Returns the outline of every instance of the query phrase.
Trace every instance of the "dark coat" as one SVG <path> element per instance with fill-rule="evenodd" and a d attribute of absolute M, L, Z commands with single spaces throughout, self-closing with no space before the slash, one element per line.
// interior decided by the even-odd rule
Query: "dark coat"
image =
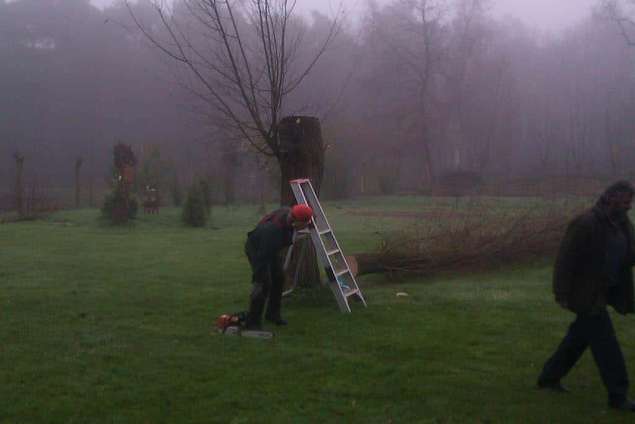
<path fill-rule="evenodd" d="M 633 277 L 632 267 L 635 262 L 635 241 L 633 235 L 633 226 L 629 219 L 621 223 L 613 223 L 602 208 L 597 206 L 575 218 L 569 225 L 563 238 L 554 268 L 553 281 L 553 289 L 557 303 L 566 303 L 567 308 L 576 313 L 592 313 L 599 310 L 608 304 L 614 307 L 616 311 L 622 314 L 634 312 Z M 617 285 L 609 288 L 606 265 L 609 234 L 619 229 L 625 234 L 627 242 L 627 255 L 619 274 Z"/>
<path fill-rule="evenodd" d="M 254 230 L 250 231 L 247 236 L 247 241 L 245 246 L 245 250 L 252 268 L 255 280 L 264 283 L 270 279 L 272 270 L 279 268 L 277 261 L 279 260 L 278 255 L 282 249 L 291 245 L 293 240 L 293 227 L 288 224 L 288 216 L 291 208 L 283 207 L 263 217 Z"/>

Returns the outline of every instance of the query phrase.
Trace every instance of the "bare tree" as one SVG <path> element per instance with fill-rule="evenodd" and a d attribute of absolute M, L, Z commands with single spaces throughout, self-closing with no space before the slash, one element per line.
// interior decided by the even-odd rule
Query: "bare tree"
<path fill-rule="evenodd" d="M 406 127 L 408 132 L 416 132 L 414 139 L 423 152 L 422 162 L 422 184 L 430 183 L 435 175 L 434 162 L 432 158 L 432 140 L 430 132 L 430 121 L 435 100 L 434 80 L 441 71 L 445 54 L 442 37 L 444 29 L 442 21 L 447 10 L 447 0 L 400 0 L 395 3 L 394 17 L 383 17 L 376 13 L 373 29 L 377 34 L 379 40 L 390 51 L 382 53 L 392 55 L 396 65 L 403 66 L 404 74 L 400 75 L 400 84 L 408 86 L 408 91 L 413 93 L 414 105 L 410 102 L 406 103 L 401 99 L 398 108 L 402 117 L 402 127 Z M 396 20 L 392 26 L 387 20 Z"/>
<path fill-rule="evenodd" d="M 314 52 L 308 56 L 303 49 L 302 31 L 293 16 L 296 0 L 258 0 L 242 1 L 220 0 L 182 0 L 173 4 L 159 0 L 146 0 L 159 17 L 160 28 L 146 26 L 128 1 L 124 1 L 136 25 L 153 46 L 184 67 L 189 78 L 186 86 L 205 106 L 212 122 L 236 135 L 236 141 L 245 140 L 258 152 L 276 158 L 281 168 L 283 181 L 286 181 L 285 151 L 279 137 L 278 125 L 285 111 L 285 98 L 301 84 L 319 59 L 336 33 L 338 20 L 334 19 L 326 38 L 313 45 Z"/>
<path fill-rule="evenodd" d="M 453 22 L 454 30 L 454 39 L 452 44 L 450 57 L 445 75 L 448 109 L 448 125 L 451 132 L 448 141 L 449 146 L 452 150 L 454 168 L 459 169 L 465 168 L 468 163 L 466 159 L 470 144 L 470 135 L 466 133 L 467 101 L 470 96 L 468 83 L 470 75 L 470 66 L 476 56 L 481 54 L 482 46 L 485 36 L 482 20 L 489 1 L 485 0 L 459 0 L 457 4 L 457 12 Z"/>
<path fill-rule="evenodd" d="M 414 3 L 415 18 L 413 32 L 417 38 L 416 45 L 419 51 L 411 56 L 415 60 L 409 62 L 416 74 L 419 87 L 417 101 L 420 120 L 420 143 L 424 152 L 424 166 L 427 182 L 434 180 L 435 172 L 433 167 L 430 130 L 430 110 L 434 101 L 433 85 L 434 77 L 441 69 L 444 52 L 441 46 L 440 34 L 442 30 L 441 26 L 444 10 L 444 4 L 433 0 L 420 0 Z"/>
<path fill-rule="evenodd" d="M 601 0 L 601 4 L 604 10 L 613 21 L 616 22 L 623 37 L 627 44 L 632 47 L 635 47 L 635 17 L 631 14 L 635 12 L 635 0 Z"/>

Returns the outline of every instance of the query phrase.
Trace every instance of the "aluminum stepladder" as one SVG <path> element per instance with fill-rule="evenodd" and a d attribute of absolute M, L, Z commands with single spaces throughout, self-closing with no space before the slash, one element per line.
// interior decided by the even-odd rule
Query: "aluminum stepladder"
<path fill-rule="evenodd" d="M 314 214 L 313 219 L 313 225 L 306 229 L 299 232 L 296 237 L 309 234 L 319 259 L 327 274 L 328 279 L 327 283 L 335 296 L 341 312 L 351 312 L 349 298 L 356 296 L 365 307 L 366 302 L 345 258 L 309 179 L 298 179 L 289 181 L 297 204 L 306 204 L 312 208 Z M 290 248 L 285 263 L 285 269 L 288 264 L 291 256 Z"/>

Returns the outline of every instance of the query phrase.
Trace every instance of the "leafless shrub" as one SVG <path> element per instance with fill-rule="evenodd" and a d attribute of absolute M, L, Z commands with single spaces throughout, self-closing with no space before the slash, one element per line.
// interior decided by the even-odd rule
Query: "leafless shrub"
<path fill-rule="evenodd" d="M 5 223 L 34 220 L 43 218 L 52 213 L 61 209 L 59 204 L 50 193 L 50 187 L 35 180 L 34 180 L 27 185 L 24 195 L 23 204 L 23 213 L 6 213 L 0 219 L 0 223 Z M 15 204 L 11 204 L 11 208 L 5 208 L 7 211 L 14 208 Z M 8 205 L 8 199 L 5 199 Z"/>
<path fill-rule="evenodd" d="M 525 209 L 521 211 L 517 210 L 503 212 L 499 209 L 479 207 L 475 208 L 464 214 L 456 215 L 447 220 L 440 216 L 433 220 L 385 236 L 378 251 L 374 253 L 357 255 L 351 260 L 358 274 L 374 272 L 385 272 L 392 276 L 407 274 L 428 275 L 449 270 L 458 271 L 486 270 L 505 264 L 520 263 L 554 255 L 568 222 L 579 208 L 575 206 Z"/>
<path fill-rule="evenodd" d="M 478 192 L 480 195 L 501 196 L 538 197 L 557 200 L 567 196 L 583 196 L 594 197 L 600 194 L 610 183 L 614 181 L 615 177 L 559 175 L 553 176 L 520 177 L 508 179 L 500 180 L 493 179 L 485 181 L 479 188 Z"/>
<path fill-rule="evenodd" d="M 24 202 L 24 219 L 36 219 L 54 212 L 60 209 L 59 205 L 52 197 L 49 193 L 49 188 L 48 186 L 37 181 L 33 181 L 27 186 Z"/>

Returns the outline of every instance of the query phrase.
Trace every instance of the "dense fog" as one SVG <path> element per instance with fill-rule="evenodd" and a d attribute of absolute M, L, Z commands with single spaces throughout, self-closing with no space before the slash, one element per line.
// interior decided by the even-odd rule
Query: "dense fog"
<path fill-rule="evenodd" d="M 599 1 L 584 19 L 563 31 L 544 33 L 519 20 L 494 14 L 485 0 L 397 0 L 365 3 L 354 17 L 317 12 L 292 14 L 291 39 L 297 40 L 290 63 L 298 72 L 318 56 L 318 60 L 297 88 L 289 92 L 281 105 L 279 118 L 295 114 L 320 117 L 324 139 L 327 144 L 325 181 L 337 174 L 334 184 L 343 195 L 359 192 L 359 175 L 392 181 L 395 191 L 415 191 L 450 173 L 462 172 L 482 178 L 538 177 L 560 175 L 630 175 L 635 173 L 635 30 L 628 0 L 611 10 L 611 2 Z M 117 2 L 100 9 L 86 0 L 17 0 L 0 4 L 0 191 L 11 192 L 15 177 L 14 153 L 25 156 L 25 181 L 54 189 L 73 186 L 73 165 L 80 156 L 84 162 L 84 175 L 102 184 L 109 179 L 112 146 L 119 141 L 131 145 L 140 156 L 153 149 L 173 165 L 178 178 L 186 182 L 195 175 L 216 177 L 230 173 L 236 181 L 254 181 L 269 172 L 260 152 L 217 111 L 187 67 L 164 52 L 160 46 L 173 47 L 153 3 L 144 0 L 131 4 L 134 20 L 125 4 Z M 191 16 L 193 0 L 181 0 L 163 11 L 176 19 L 205 59 L 214 62 L 214 40 L 205 37 L 204 25 Z M 250 16 L 238 16 L 239 25 L 250 26 Z M 142 33 L 142 29 L 155 36 L 159 46 Z M 232 90 L 222 90 L 224 99 L 231 98 Z"/>

